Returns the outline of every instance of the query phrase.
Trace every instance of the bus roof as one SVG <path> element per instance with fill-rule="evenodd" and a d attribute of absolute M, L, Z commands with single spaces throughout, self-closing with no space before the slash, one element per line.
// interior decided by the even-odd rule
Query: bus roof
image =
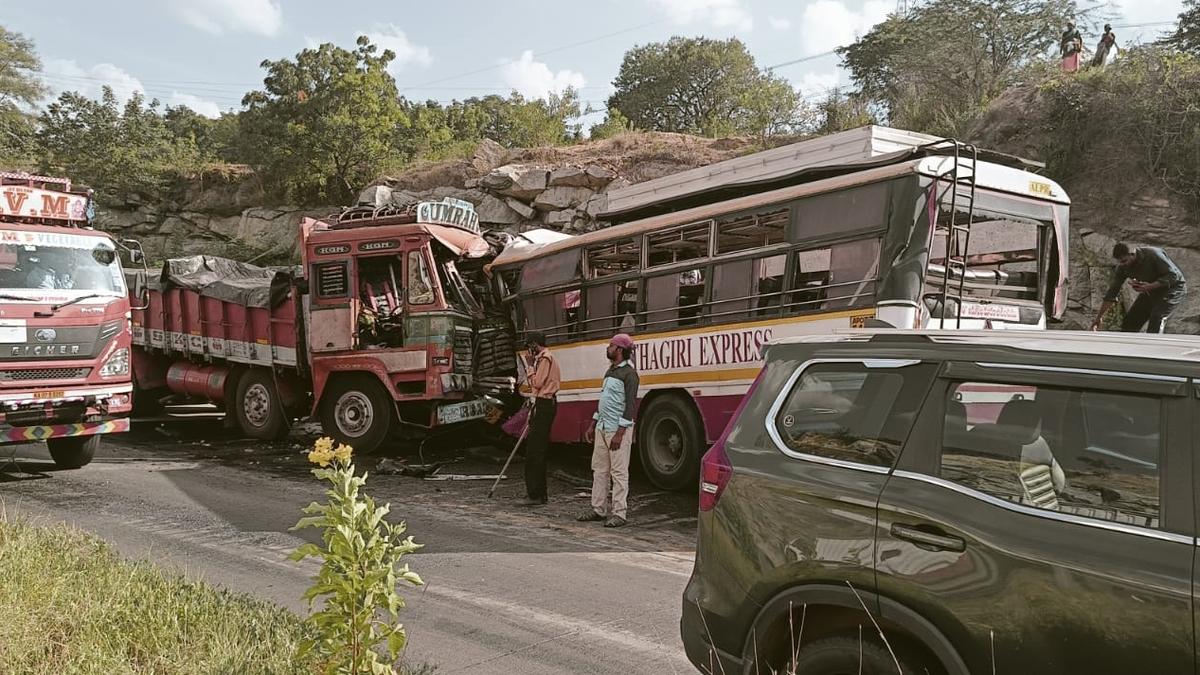
<path fill-rule="evenodd" d="M 670 226 L 709 219 L 725 214 L 890 179 L 907 174 L 918 174 L 933 177 L 944 175 L 953 165 L 953 157 L 929 156 L 897 163 L 893 161 L 880 166 L 864 166 L 855 171 L 777 189 L 757 192 L 727 200 L 709 203 L 679 211 L 652 216 L 581 235 L 539 244 L 506 247 L 487 268 L 518 265 L 531 259 L 562 250 L 640 235 Z M 1041 201 L 1070 204 L 1065 191 L 1054 181 L 1019 169 L 981 161 L 977 167 L 977 181 L 978 186 Z"/>
<path fill-rule="evenodd" d="M 875 166 L 905 161 L 920 155 L 953 153 L 954 143 L 939 137 L 875 125 L 869 125 L 731 159 L 622 188 L 608 193 L 608 207 L 599 219 L 622 222 L 744 195 L 751 191 L 763 191 Z M 1043 168 L 1042 164 L 979 148 L 980 160 L 1026 169 Z"/>

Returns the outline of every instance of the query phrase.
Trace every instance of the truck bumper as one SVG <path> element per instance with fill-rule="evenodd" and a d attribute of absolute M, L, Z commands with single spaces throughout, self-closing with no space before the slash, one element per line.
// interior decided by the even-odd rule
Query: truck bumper
<path fill-rule="evenodd" d="M 0 445 L 4 445 L 44 441 L 53 438 L 84 436 L 113 433 L 127 432 L 130 427 L 130 420 L 125 418 L 104 421 L 81 423 L 60 424 L 14 427 L 6 425 L 0 425 Z"/>

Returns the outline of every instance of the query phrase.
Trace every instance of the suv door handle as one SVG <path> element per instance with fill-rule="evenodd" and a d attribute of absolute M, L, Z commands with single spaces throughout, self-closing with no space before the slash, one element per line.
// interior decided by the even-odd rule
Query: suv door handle
<path fill-rule="evenodd" d="M 889 532 L 896 538 L 908 541 L 925 550 L 961 552 L 965 550 L 965 542 L 962 538 L 928 531 L 911 526 L 893 523 Z"/>

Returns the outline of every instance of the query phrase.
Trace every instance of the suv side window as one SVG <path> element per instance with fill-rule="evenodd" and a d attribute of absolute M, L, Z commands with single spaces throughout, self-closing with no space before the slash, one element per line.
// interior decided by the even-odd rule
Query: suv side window
<path fill-rule="evenodd" d="M 792 453 L 889 468 L 896 462 L 902 444 L 910 431 L 931 381 L 936 366 L 928 364 L 895 364 L 902 367 L 869 367 L 866 362 L 847 363 L 815 363 L 804 370 L 775 416 L 773 423 L 779 439 L 787 450 Z"/>
<path fill-rule="evenodd" d="M 1159 527 L 1162 404 L 1155 396 L 1054 387 L 971 382 L 952 384 L 946 410 L 941 459 L 941 477 L 1006 501 L 1096 519 L 1151 528 Z"/>

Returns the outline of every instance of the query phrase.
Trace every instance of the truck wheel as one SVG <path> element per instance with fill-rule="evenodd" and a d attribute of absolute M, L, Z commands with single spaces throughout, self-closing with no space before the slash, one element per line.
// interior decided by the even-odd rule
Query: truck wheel
<path fill-rule="evenodd" d="M 271 374 L 261 369 L 250 369 L 245 371 L 239 380 L 234 401 L 227 403 L 227 410 L 231 408 L 239 427 L 247 435 L 253 438 L 268 440 L 276 440 L 286 435 L 288 428 L 286 413 Z"/>
<path fill-rule="evenodd" d="M 377 448 L 389 435 L 393 422 L 395 406 L 390 396 L 374 378 L 363 376 L 336 378 L 323 393 L 321 407 L 322 430 L 337 441 L 352 446 L 356 452 L 369 452 Z"/>
<path fill-rule="evenodd" d="M 88 464 L 92 461 L 100 443 L 100 435 L 91 435 L 89 436 L 80 436 L 53 438 L 47 439 L 47 446 L 50 454 L 56 466 L 62 469 L 78 469 Z"/>
<path fill-rule="evenodd" d="M 676 395 L 654 397 L 640 414 L 637 422 L 638 434 L 638 452 L 647 477 L 655 486 L 667 490 L 689 490 L 697 486 L 700 458 L 704 451 L 705 431 L 703 424 L 693 404 Z"/>

